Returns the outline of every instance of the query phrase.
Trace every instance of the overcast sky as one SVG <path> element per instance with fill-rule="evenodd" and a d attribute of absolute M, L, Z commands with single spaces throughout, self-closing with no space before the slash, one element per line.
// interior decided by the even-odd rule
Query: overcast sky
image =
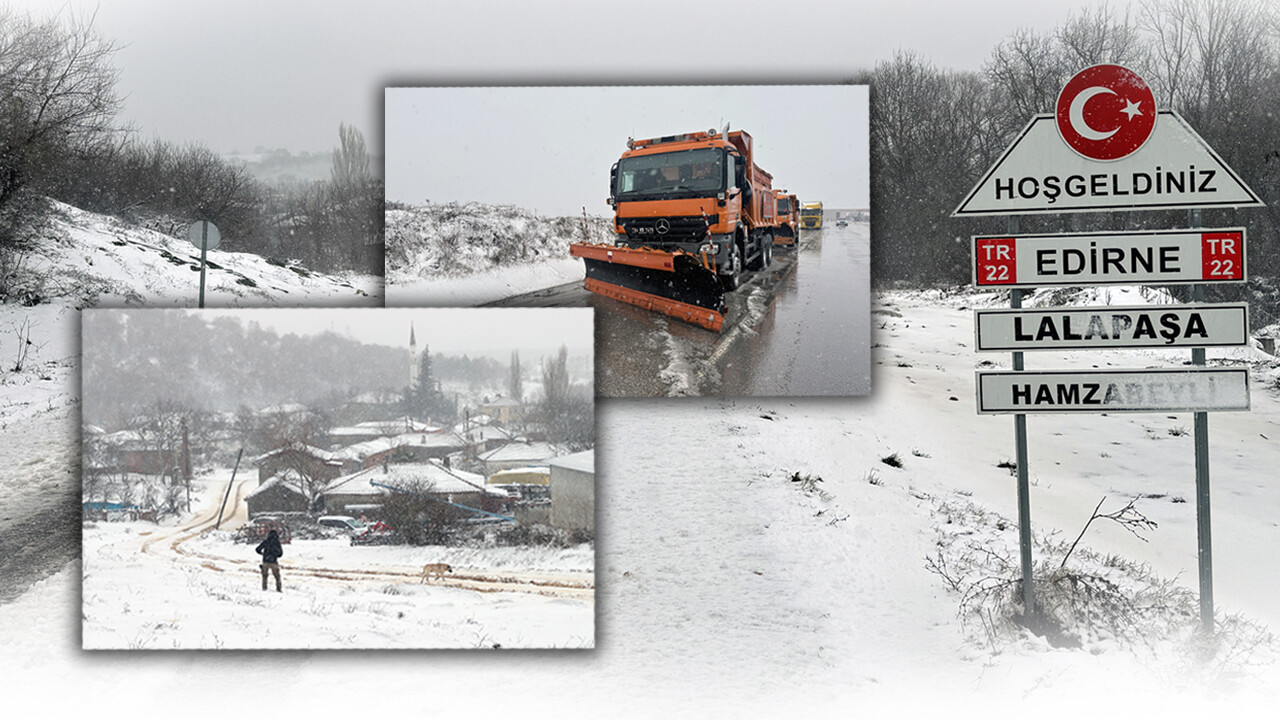
<path fill-rule="evenodd" d="M 740 0 L 701 6 L 681 0 L 658 0 L 641 4 L 620 0 L 580 0 L 553 4 L 495 0 L 450 1 L 428 0 L 341 1 L 333 0 L 0 0 L 0 6 L 44 16 L 59 12 L 96 13 L 96 29 L 119 44 L 120 90 L 128 96 L 123 117 L 136 125 L 144 138 L 202 143 L 219 152 L 250 151 L 256 146 L 326 152 L 336 144 L 338 123 L 345 122 L 361 128 L 373 152 L 382 149 L 383 91 L 386 86 L 468 85 L 713 83 L 717 84 L 834 83 L 890 57 L 897 49 L 917 50 L 945 68 L 978 69 L 995 43 L 1019 27 L 1052 28 L 1089 3 L 1079 0 L 915 0 L 789 1 Z M 796 112 L 821 113 L 823 108 L 801 108 Z"/>
<path fill-rule="evenodd" d="M 828 85 L 824 86 L 752 86 L 396 88 L 386 91 L 386 194 L 389 199 L 410 202 L 477 201 L 516 205 L 549 215 L 607 214 L 609 169 L 626 148 L 625 140 L 721 128 L 727 123 L 752 135 L 756 163 L 773 175 L 775 188 L 788 190 L 804 200 L 820 200 L 832 208 L 869 208 L 868 95 L 866 86 Z"/>
<path fill-rule="evenodd" d="M 311 335 L 330 332 L 368 344 L 378 344 L 407 349 L 411 323 L 420 352 L 427 345 L 433 354 L 490 356 L 506 362 L 514 350 L 531 351 L 538 355 L 548 355 L 564 344 L 573 356 L 591 355 L 594 347 L 593 311 L 589 308 L 485 308 L 325 309 L 257 309 L 192 311 L 204 317 L 232 316 L 246 324 L 255 322 L 280 334 Z"/>

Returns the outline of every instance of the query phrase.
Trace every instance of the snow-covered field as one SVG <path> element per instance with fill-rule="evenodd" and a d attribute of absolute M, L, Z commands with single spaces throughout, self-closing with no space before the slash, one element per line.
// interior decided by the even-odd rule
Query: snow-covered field
<path fill-rule="evenodd" d="M 755 399 L 605 400 L 598 409 L 596 648 L 587 652 L 108 654 L 80 651 L 80 566 L 75 562 L 0 609 L 0 672 L 11 689 L 5 707 L 45 714 L 102 707 L 99 699 L 127 691 L 154 707 L 184 707 L 232 693 L 237 708 L 452 714 L 523 717 L 763 717 L 780 713 L 801 717 L 897 716 L 990 717 L 1018 711 L 1047 716 L 1261 717 L 1280 699 L 1276 641 L 1267 630 L 1280 623 L 1279 501 L 1271 475 L 1280 462 L 1276 360 L 1255 350 L 1209 353 L 1222 361 L 1247 363 L 1253 370 L 1252 412 L 1215 414 L 1210 417 L 1218 645 L 1200 643 L 1194 637 L 1195 529 L 1193 490 L 1191 417 L 1147 413 L 1029 418 L 1031 499 L 1038 563 L 1055 563 L 1104 495 L 1111 510 L 1137 497 L 1137 509 L 1158 524 L 1140 539 L 1111 523 L 1094 523 L 1082 540 L 1075 565 L 1131 590 L 1174 583 L 1149 606 L 1135 607 L 1123 632 L 1075 625 L 1080 647 L 1058 646 L 998 618 L 960 615 L 962 596 L 928 565 L 960 558 L 962 545 L 996 560 L 981 569 L 994 576 L 1017 543 L 1015 482 L 1003 463 L 1013 457 L 1012 419 L 974 414 L 974 368 L 1007 365 L 1008 355 L 972 352 L 972 306 L 1002 304 L 994 296 L 894 291 L 875 302 L 873 395 L 864 399 Z M 1181 364 L 1190 353 L 1127 352 L 1027 355 L 1027 368 Z M 265 606 L 243 605 L 240 616 L 305 612 L 311 598 L 263 597 L 251 572 L 234 579 Z M 315 607 L 345 615 L 342 593 L 314 595 Z M 415 601 L 449 602 L 445 587 L 414 586 Z M 198 603 L 214 602 L 181 571 L 171 575 Z M 351 604 L 353 616 L 378 613 L 371 601 Z M 1114 291 L 1111 302 L 1132 305 L 1136 298 Z M 29 483 L 8 491 L 28 495 L 39 490 Z"/>
<path fill-rule="evenodd" d="M 353 547 L 343 539 L 297 540 L 287 546 L 281 565 L 285 592 L 263 591 L 252 545 L 234 543 L 225 530 L 184 547 L 194 558 L 172 557 L 153 546 L 153 552 L 139 552 L 152 528 L 138 523 L 104 523 L 84 530 L 83 641 L 87 649 L 307 649 L 590 648 L 594 642 L 593 605 L 588 591 L 581 598 L 537 591 L 558 589 L 512 583 L 513 592 L 482 592 L 459 586 L 459 578 L 486 577 L 510 567 L 527 573 L 530 566 L 571 577 L 587 588 L 591 580 L 590 549 L 567 552 L 564 559 L 544 551 L 534 558 L 511 547 L 474 550 L 444 548 Z M 448 578 L 421 582 L 420 569 L 427 562 L 449 562 L 454 568 Z M 578 567 L 565 571 L 566 561 Z"/>
<path fill-rule="evenodd" d="M 352 546 L 345 537 L 293 538 L 280 562 L 285 592 L 262 591 L 258 559 L 251 544 L 236 542 L 235 531 L 247 518 L 240 494 L 257 483 L 241 474 L 237 491 L 217 530 L 214 526 L 233 469 L 221 468 L 198 480 L 190 519 L 162 524 L 113 522 L 85 523 L 82 560 L 83 646 L 89 649 L 317 649 L 590 648 L 593 643 L 593 551 L 589 545 L 563 549 L 543 547 L 466 547 Z M 442 562 L 453 566 L 448 576 L 423 582 L 422 566 Z"/>

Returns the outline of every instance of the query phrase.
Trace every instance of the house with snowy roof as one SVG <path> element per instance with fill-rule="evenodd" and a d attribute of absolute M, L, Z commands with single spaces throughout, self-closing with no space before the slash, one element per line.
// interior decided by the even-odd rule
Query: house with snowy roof
<path fill-rule="evenodd" d="M 334 428 L 329 431 L 330 438 L 336 443 L 346 446 L 383 437 L 393 437 L 401 434 L 414 432 L 427 433 L 439 431 L 438 427 L 407 417 L 402 417 L 391 420 L 382 420 L 362 422 L 355 425 Z"/>
<path fill-rule="evenodd" d="M 451 432 L 438 432 L 405 433 L 394 437 L 382 437 L 348 446 L 341 451 L 361 469 L 385 463 L 423 462 L 433 459 L 442 459 L 465 448 L 466 444 L 463 439 Z"/>
<path fill-rule="evenodd" d="M 509 431 L 497 425 L 483 425 L 471 427 L 468 431 L 458 434 L 471 454 L 478 455 L 491 451 L 514 440 L 515 436 Z"/>
<path fill-rule="evenodd" d="M 497 397 L 480 404 L 478 409 L 481 413 L 491 416 L 497 422 L 507 426 L 523 421 L 524 415 L 524 404 L 515 398 Z"/>
<path fill-rule="evenodd" d="M 345 457 L 342 453 L 329 451 L 299 442 L 294 442 L 251 459 L 252 463 L 257 466 L 260 484 L 277 475 L 284 470 L 290 469 L 321 483 L 326 482 L 342 474 L 345 470 L 344 463 Z"/>
<path fill-rule="evenodd" d="M 160 475 L 172 473 L 180 465 L 180 448 L 159 445 L 155 440 L 149 440 L 141 433 L 131 430 L 125 430 L 112 433 L 98 434 L 85 438 L 86 445 L 90 446 L 93 469 L 109 472 L 121 472 Z"/>
<path fill-rule="evenodd" d="M 280 473 L 260 482 L 259 486 L 244 497 L 250 518 L 269 513 L 306 512 L 311 509 L 305 488 L 305 479 L 294 469 L 284 469 Z"/>
<path fill-rule="evenodd" d="M 556 449 L 549 443 L 540 441 L 532 442 L 518 442 L 512 441 L 478 456 L 486 475 L 490 475 L 501 470 L 534 465 L 546 465 L 548 460 L 554 457 L 558 454 Z"/>
<path fill-rule="evenodd" d="M 437 500 L 493 512 L 507 503 L 508 497 L 504 491 L 485 487 L 483 476 L 450 468 L 441 462 L 428 461 L 420 463 L 404 463 L 379 465 L 334 479 L 321 493 L 327 512 L 338 514 L 357 514 L 363 512 L 376 512 L 393 492 L 404 492 L 422 494 Z"/>

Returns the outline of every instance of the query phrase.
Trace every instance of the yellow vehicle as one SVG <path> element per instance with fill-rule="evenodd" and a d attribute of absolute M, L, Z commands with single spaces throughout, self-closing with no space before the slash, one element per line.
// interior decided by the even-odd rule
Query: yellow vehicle
<path fill-rule="evenodd" d="M 800 227 L 803 229 L 819 229 L 822 227 L 823 215 L 822 202 L 816 202 L 806 203 L 802 205 L 800 217 Z"/>

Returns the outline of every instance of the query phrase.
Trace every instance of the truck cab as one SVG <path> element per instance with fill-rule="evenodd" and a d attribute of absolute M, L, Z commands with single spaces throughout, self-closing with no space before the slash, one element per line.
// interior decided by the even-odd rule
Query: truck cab
<path fill-rule="evenodd" d="M 774 245 L 780 247 L 793 247 L 797 244 L 799 233 L 800 208 L 797 196 L 793 194 L 788 194 L 786 190 L 780 190 L 776 192 L 777 202 L 777 227 L 774 233 Z"/>
<path fill-rule="evenodd" d="M 771 186 L 772 176 L 755 165 L 751 135 L 738 131 L 726 134 L 710 131 L 628 141 L 628 149 L 612 168 L 609 204 L 615 209 L 615 231 L 618 245 L 691 253 L 704 259 L 729 290 L 737 286 L 742 270 L 763 270 L 771 261 L 774 232 L 777 225 L 776 203 Z"/>
<path fill-rule="evenodd" d="M 801 209 L 800 218 L 800 227 L 804 229 L 821 229 L 823 220 L 823 208 L 821 202 L 805 203 Z"/>

